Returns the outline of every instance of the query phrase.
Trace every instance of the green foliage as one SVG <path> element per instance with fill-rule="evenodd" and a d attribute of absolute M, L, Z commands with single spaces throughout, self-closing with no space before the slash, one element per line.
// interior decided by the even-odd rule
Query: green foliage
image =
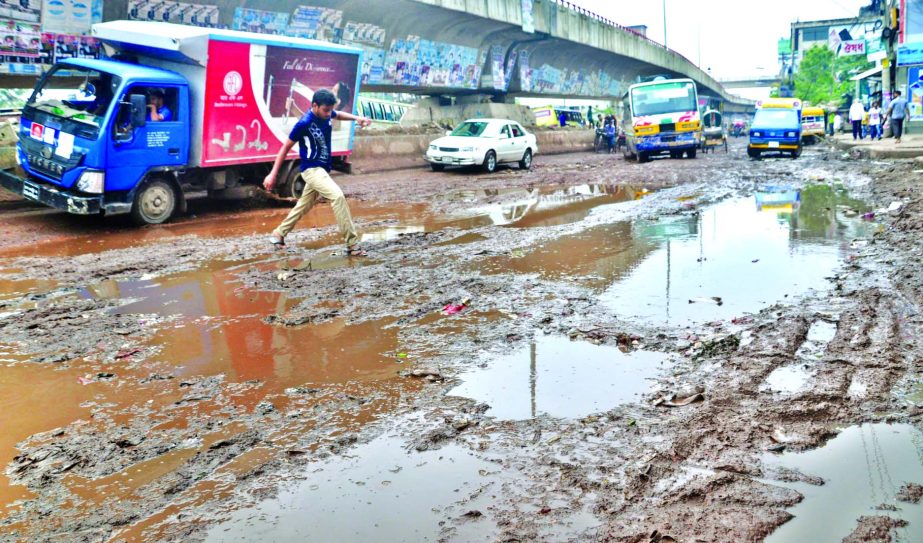
<path fill-rule="evenodd" d="M 843 99 L 843 94 L 852 94 L 854 90 L 854 82 L 850 81 L 850 77 L 856 73 L 869 69 L 873 66 L 863 55 L 836 57 L 833 51 L 825 46 L 815 46 L 806 51 L 797 71 L 794 76 L 794 83 L 795 95 L 804 101 L 817 105 L 822 105 L 832 102 L 839 104 Z"/>

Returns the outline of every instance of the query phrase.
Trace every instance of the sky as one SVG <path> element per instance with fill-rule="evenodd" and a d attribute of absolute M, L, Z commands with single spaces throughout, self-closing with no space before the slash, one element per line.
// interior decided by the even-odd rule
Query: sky
<path fill-rule="evenodd" d="M 643 24 L 648 26 L 648 37 L 663 44 L 664 36 L 664 3 L 666 7 L 667 45 L 707 71 L 710 67 L 712 76 L 718 78 L 748 78 L 763 75 L 775 75 L 778 71 L 777 42 L 779 38 L 790 37 L 790 22 L 854 17 L 858 16 L 859 8 L 869 4 L 869 0 L 774 0 L 767 2 L 747 0 L 568 0 L 573 3 L 625 26 Z"/>

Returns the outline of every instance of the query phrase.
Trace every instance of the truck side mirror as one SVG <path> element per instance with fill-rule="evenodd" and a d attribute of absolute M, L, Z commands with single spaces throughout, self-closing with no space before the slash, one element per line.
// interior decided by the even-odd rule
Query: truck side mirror
<path fill-rule="evenodd" d="M 138 128 L 146 125 L 147 107 L 146 97 L 144 95 L 132 94 L 130 97 L 131 113 L 130 117 L 132 126 Z"/>

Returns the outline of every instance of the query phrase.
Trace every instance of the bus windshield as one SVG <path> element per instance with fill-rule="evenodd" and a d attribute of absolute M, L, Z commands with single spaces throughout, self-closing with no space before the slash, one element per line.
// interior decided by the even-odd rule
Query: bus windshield
<path fill-rule="evenodd" d="M 798 111 L 791 109 L 761 109 L 756 112 L 752 126 L 765 129 L 792 129 L 799 127 L 798 116 Z"/>
<path fill-rule="evenodd" d="M 687 81 L 682 82 L 672 82 L 638 87 L 631 90 L 631 97 L 632 115 L 637 116 L 646 116 L 680 112 L 697 111 L 695 84 Z"/>

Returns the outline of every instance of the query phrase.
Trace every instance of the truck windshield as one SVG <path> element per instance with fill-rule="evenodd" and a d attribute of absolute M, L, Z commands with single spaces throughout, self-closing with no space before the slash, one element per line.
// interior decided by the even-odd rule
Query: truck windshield
<path fill-rule="evenodd" d="M 47 75 L 33 92 L 26 105 L 56 116 L 99 127 L 112 101 L 114 90 L 120 85 L 120 78 L 107 73 L 70 66 L 56 66 Z"/>
<path fill-rule="evenodd" d="M 799 127 L 798 114 L 796 110 L 790 109 L 762 109 L 757 111 L 751 127 L 757 128 L 770 129 L 794 129 Z"/>
<path fill-rule="evenodd" d="M 631 89 L 631 97 L 632 115 L 637 116 L 646 116 L 682 112 L 697 111 L 697 103 L 695 85 L 691 82 L 667 82 L 660 84 L 648 85 Z"/>

